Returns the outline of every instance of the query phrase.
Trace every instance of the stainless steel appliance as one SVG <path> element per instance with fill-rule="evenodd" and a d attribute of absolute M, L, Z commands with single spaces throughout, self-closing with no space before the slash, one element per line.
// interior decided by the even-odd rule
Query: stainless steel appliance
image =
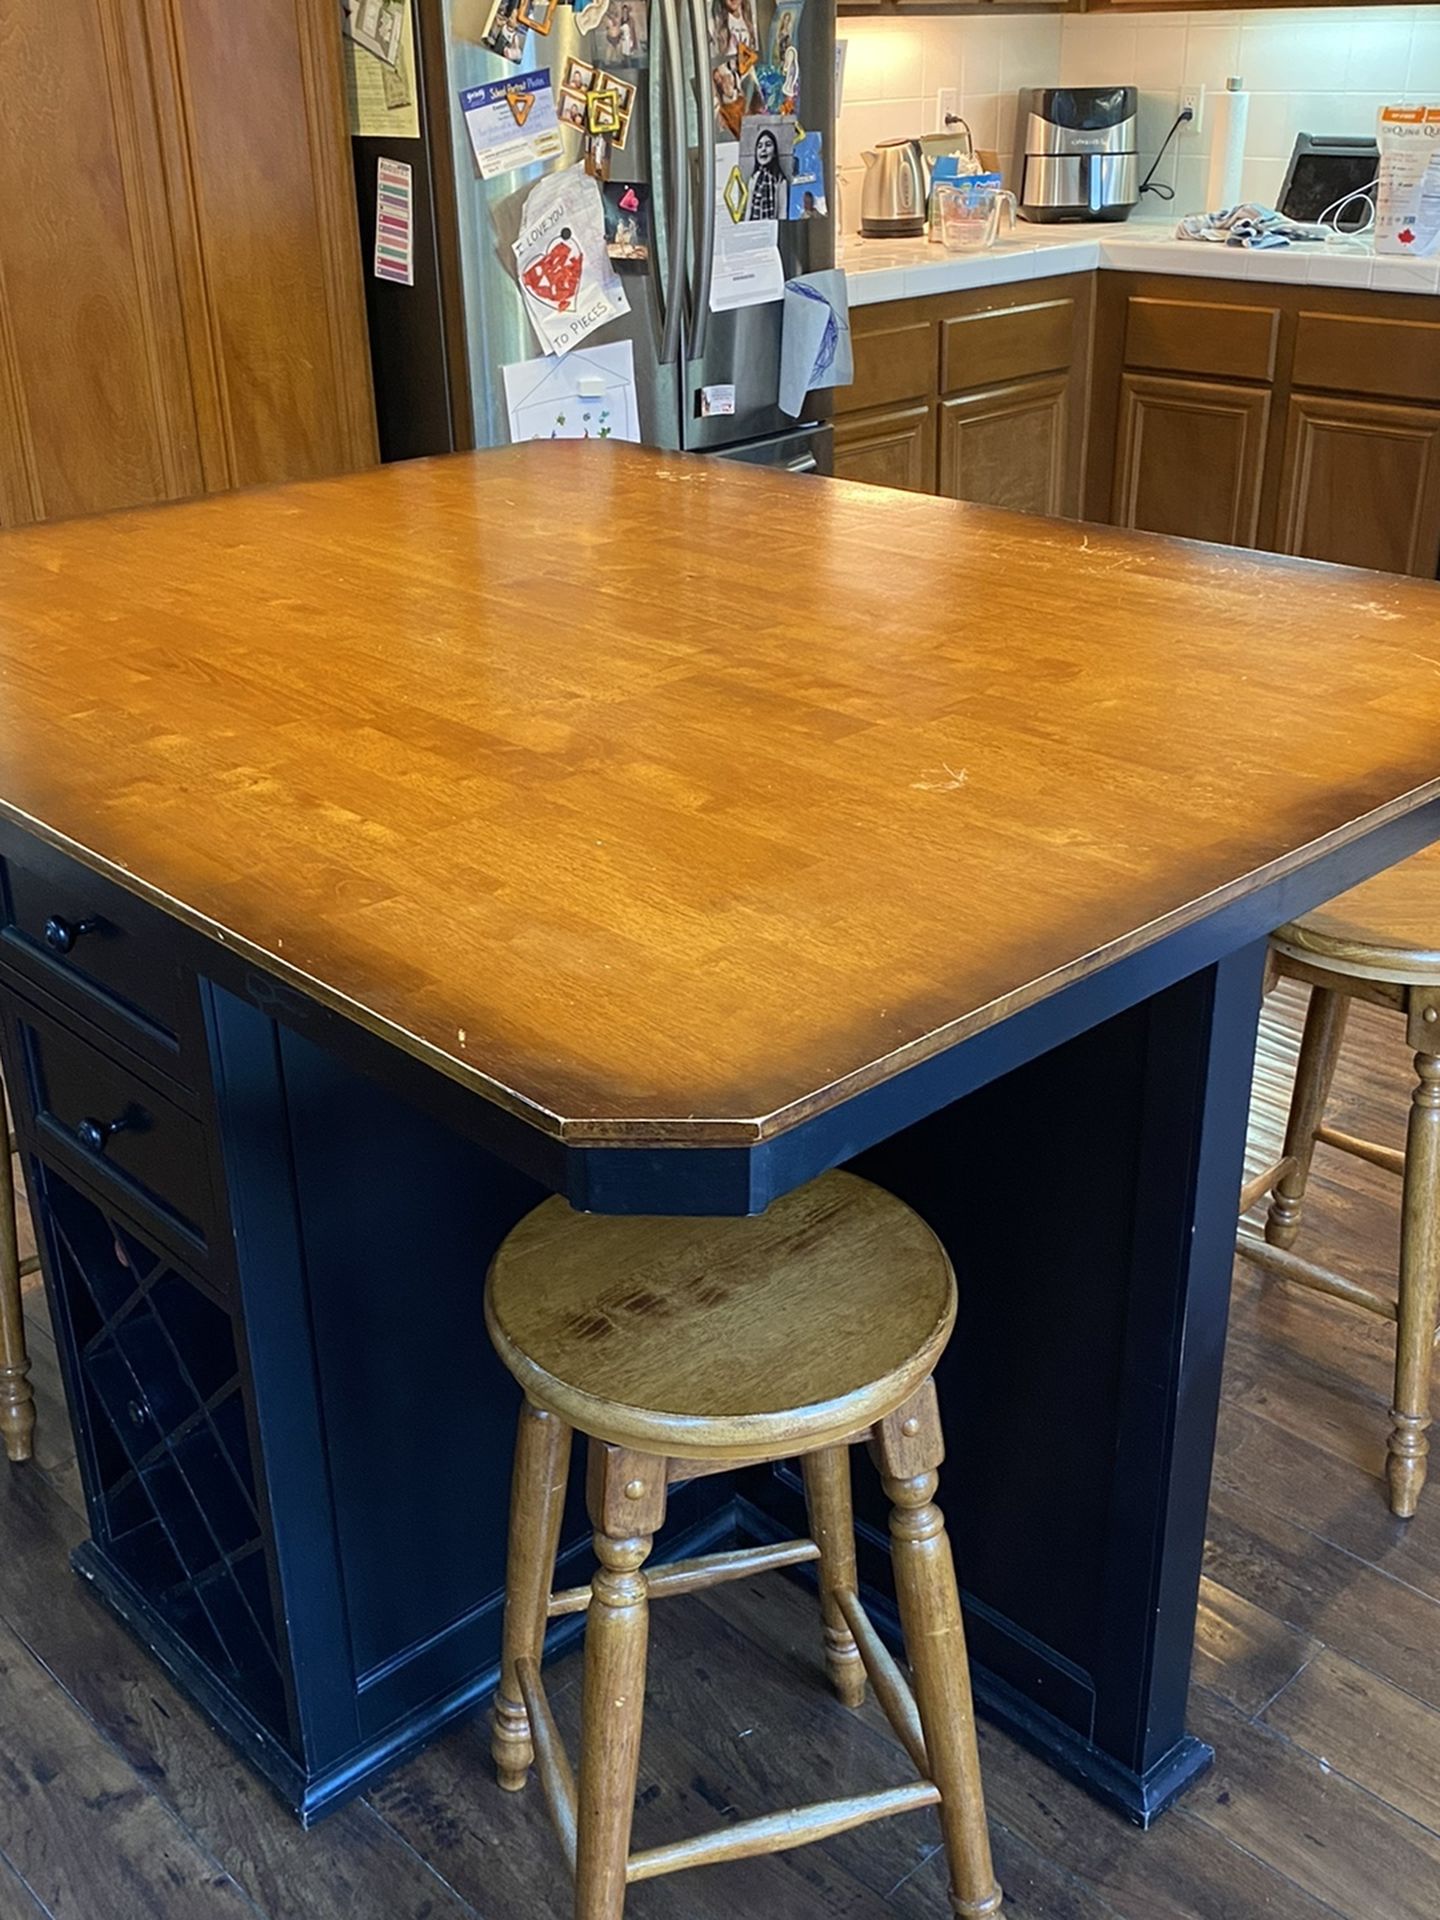
<path fill-rule="evenodd" d="M 1015 152 L 1021 156 L 1018 198 L 1021 217 L 1032 222 L 1124 220 L 1139 198 L 1137 139 L 1137 90 L 1132 86 L 1029 88 L 1020 90 Z"/>
<path fill-rule="evenodd" d="M 914 237 L 924 233 L 928 197 L 929 169 L 919 139 L 901 139 L 878 143 L 876 149 L 861 154 L 866 169 L 861 196 L 861 233 L 868 238 Z"/>
<path fill-rule="evenodd" d="M 726 0 L 650 0 L 644 37 L 649 65 L 629 65 L 607 52 L 601 30 L 583 31 L 570 4 L 550 8 L 548 35 L 532 32 L 519 67 L 451 31 L 458 0 L 415 0 L 416 75 L 421 131 L 419 140 L 358 138 L 353 141 L 362 243 L 374 245 L 377 158 L 410 162 L 415 200 L 415 286 L 366 279 L 382 456 L 393 459 L 508 441 L 502 367 L 542 353 L 522 303 L 507 242 L 515 237 L 523 194 L 541 175 L 580 160 L 581 137 L 567 132 L 565 156 L 483 181 L 478 174 L 458 99 L 463 89 L 549 67 L 556 94 L 571 57 L 616 71 L 637 88 L 625 145 L 612 152 L 611 178 L 650 187 L 650 259 L 620 268 L 631 311 L 596 333 L 596 345 L 630 338 L 633 346 L 642 439 L 660 447 L 732 453 L 801 471 L 830 470 L 827 395 L 797 423 L 776 404 L 783 302 L 710 313 L 716 143 L 735 137 L 719 122 L 711 45 L 726 31 Z M 835 257 L 834 104 L 834 9 L 813 0 L 787 22 L 800 63 L 799 123 L 823 134 L 828 215 L 779 223 L 785 277 L 833 266 Z M 777 0 L 750 0 L 762 48 L 768 46 Z M 702 411 L 702 390 L 734 386 L 734 412 Z"/>

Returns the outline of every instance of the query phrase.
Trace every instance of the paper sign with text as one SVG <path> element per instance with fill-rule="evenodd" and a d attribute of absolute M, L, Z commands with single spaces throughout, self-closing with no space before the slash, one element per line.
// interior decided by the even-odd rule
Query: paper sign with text
<path fill-rule="evenodd" d="M 548 70 L 540 70 L 462 90 L 460 102 L 481 177 L 488 179 L 536 162 L 559 158 L 565 150 Z"/>

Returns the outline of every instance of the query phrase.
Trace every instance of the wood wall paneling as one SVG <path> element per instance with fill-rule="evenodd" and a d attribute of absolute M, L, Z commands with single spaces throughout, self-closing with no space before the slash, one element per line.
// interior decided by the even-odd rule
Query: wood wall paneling
<path fill-rule="evenodd" d="M 1035 513 L 1056 514 L 1066 511 L 1067 376 L 1062 373 L 1049 378 L 1026 380 L 944 400 L 940 406 L 939 491 L 948 497 Z"/>
<path fill-rule="evenodd" d="M 1294 392 L 1289 401 L 1277 544 L 1284 553 L 1434 578 L 1440 558 L 1440 410 Z"/>
<path fill-rule="evenodd" d="M 1126 372 L 1122 377 L 1113 520 L 1123 527 L 1249 546 L 1255 542 L 1271 400 L 1268 390 L 1213 382 Z"/>

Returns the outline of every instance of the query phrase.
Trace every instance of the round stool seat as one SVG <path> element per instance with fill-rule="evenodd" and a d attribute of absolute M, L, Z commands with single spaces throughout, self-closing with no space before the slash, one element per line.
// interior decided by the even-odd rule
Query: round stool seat
<path fill-rule="evenodd" d="M 1439 844 L 1417 854 L 1276 931 L 1272 944 L 1294 959 L 1352 976 L 1397 984 L 1423 985 L 1440 981 L 1440 848 Z"/>
<path fill-rule="evenodd" d="M 931 1373 L 953 1328 L 957 1292 L 948 1256 L 930 1228 L 902 1201 L 854 1175 L 833 1171 L 748 1218 L 620 1217 L 579 1214 L 558 1197 L 543 1203 L 510 1234 L 492 1261 L 486 1289 L 486 1320 L 498 1353 L 532 1400 L 591 1437 L 646 1452 L 693 1459 L 778 1459 L 854 1436 L 903 1404 Z"/>

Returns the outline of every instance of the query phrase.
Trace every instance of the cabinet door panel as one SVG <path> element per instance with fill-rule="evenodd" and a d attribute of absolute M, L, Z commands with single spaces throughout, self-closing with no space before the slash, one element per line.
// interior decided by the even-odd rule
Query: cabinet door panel
<path fill-rule="evenodd" d="M 212 485 L 247 485 L 328 475 L 367 464 L 374 458 L 374 422 L 358 240 L 334 19 L 299 0 L 236 7 L 227 0 L 170 0 L 165 18 L 173 64 L 164 82 L 175 87 L 167 145 L 172 195 L 185 238 L 186 284 Z"/>
<path fill-rule="evenodd" d="M 1068 379 L 1063 375 L 989 388 L 941 403 L 939 491 L 948 497 L 1033 513 L 1058 514 L 1065 511 L 1065 465 Z"/>
<path fill-rule="evenodd" d="M 835 421 L 834 472 L 839 478 L 927 493 L 935 492 L 935 444 L 933 411 L 927 404 L 861 416 L 840 416 Z"/>
<path fill-rule="evenodd" d="M 1434 577 L 1440 557 L 1440 410 L 1295 393 L 1290 400 L 1279 521 L 1279 547 L 1286 553 L 1362 567 Z"/>
<path fill-rule="evenodd" d="M 0 151 L 7 191 L 0 219 L 0 518 L 10 523 L 149 503 L 198 490 L 201 478 L 175 267 L 166 221 L 145 41 L 134 10 L 115 0 L 10 0 L 0 11 L 0 55 L 6 82 Z"/>
<path fill-rule="evenodd" d="M 1126 373 L 1122 378 L 1113 515 L 1116 525 L 1245 547 L 1255 543 L 1270 407 L 1269 390 L 1206 381 Z"/>

